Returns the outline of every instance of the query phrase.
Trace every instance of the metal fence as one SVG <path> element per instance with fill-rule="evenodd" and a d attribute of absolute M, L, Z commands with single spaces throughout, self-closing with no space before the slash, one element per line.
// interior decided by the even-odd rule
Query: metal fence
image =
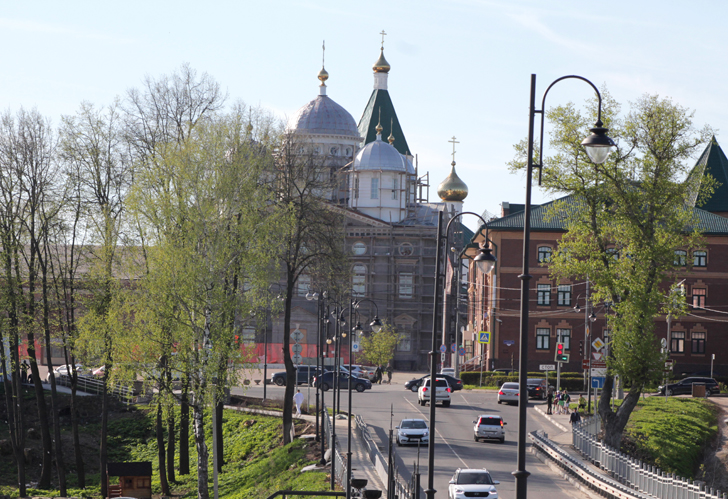
<path fill-rule="evenodd" d="M 670 499 L 728 499 L 728 493 L 706 487 L 704 482 L 691 480 L 667 473 L 658 468 L 626 455 L 598 441 L 597 436 L 601 427 L 599 419 L 596 415 L 572 426 L 572 441 L 575 449 L 579 451 L 584 457 L 607 472 L 611 477 L 635 491 L 655 497 Z"/>
<path fill-rule="evenodd" d="M 347 470 L 346 461 L 339 451 L 338 439 L 334 440 L 335 445 L 331 456 L 332 470 L 336 481 L 345 489 L 346 485 Z M 332 422 L 325 405 L 323 405 L 323 433 L 325 437 L 326 447 L 332 450 Z"/>
<path fill-rule="evenodd" d="M 102 394 L 103 390 L 103 381 L 90 376 L 77 375 L 77 389 L 87 393 Z M 110 385 L 108 391 L 109 395 L 113 396 L 127 404 L 135 402 L 134 390 L 128 387 L 120 385 Z M 55 376 L 56 384 L 62 386 L 71 387 L 71 376 L 61 374 Z"/>

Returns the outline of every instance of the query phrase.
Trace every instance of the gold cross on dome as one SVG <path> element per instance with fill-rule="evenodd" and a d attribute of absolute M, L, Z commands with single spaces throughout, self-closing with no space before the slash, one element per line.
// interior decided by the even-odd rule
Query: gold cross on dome
<path fill-rule="evenodd" d="M 453 153 L 452 151 L 453 162 L 455 162 L 455 155 L 456 151 L 455 148 L 455 144 L 459 143 L 459 141 L 457 141 L 455 136 L 453 136 L 451 140 L 447 141 L 453 144 Z"/>
<path fill-rule="evenodd" d="M 322 50 L 322 67 L 326 66 L 325 65 L 325 40 L 323 41 Z"/>
<path fill-rule="evenodd" d="M 381 47 L 383 50 L 384 36 L 387 35 L 385 31 L 383 29 L 380 34 L 382 35 Z"/>

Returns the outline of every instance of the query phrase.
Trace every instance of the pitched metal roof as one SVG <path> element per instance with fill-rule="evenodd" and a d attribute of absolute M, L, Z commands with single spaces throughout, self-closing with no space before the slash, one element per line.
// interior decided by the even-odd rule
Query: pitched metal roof
<path fill-rule="evenodd" d="M 699 208 L 709 212 L 728 212 L 728 160 L 714 136 L 701 155 L 692 171 L 690 176 L 698 175 L 702 176 L 704 173 L 708 173 L 720 183 L 706 203 Z"/>
<path fill-rule="evenodd" d="M 364 143 L 367 144 L 374 141 L 377 135 L 376 128 L 377 124 L 381 124 L 383 129 L 382 134 L 383 140 L 387 140 L 391 133 L 395 139 L 393 145 L 401 154 L 413 154 L 409 148 L 390 97 L 387 90 L 379 89 L 374 89 L 366 106 L 359 123 L 358 130 L 361 136 L 364 137 Z"/>

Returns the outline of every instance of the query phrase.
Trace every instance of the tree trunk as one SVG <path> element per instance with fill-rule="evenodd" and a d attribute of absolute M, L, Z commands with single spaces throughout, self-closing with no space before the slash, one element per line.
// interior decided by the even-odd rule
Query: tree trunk
<path fill-rule="evenodd" d="M 291 309 L 294 281 L 294 277 L 293 272 L 289 270 L 287 274 L 287 284 L 284 314 L 283 347 L 283 354 L 287 380 L 284 397 L 283 418 L 283 445 L 291 443 L 291 434 L 293 410 L 293 398 L 296 385 L 293 381 L 297 379 L 297 374 L 290 355 L 290 339 Z"/>
<path fill-rule="evenodd" d="M 78 410 L 76 406 L 77 402 L 77 373 L 72 373 L 71 394 L 71 416 L 73 440 L 76 466 L 77 486 L 79 488 L 85 488 L 85 468 L 81 448 L 79 435 Z M 72 362 L 76 361 L 72 357 Z"/>
<path fill-rule="evenodd" d="M 29 357 L 33 383 L 35 388 L 35 393 L 38 410 L 39 423 L 41 431 L 42 446 L 41 473 L 38 484 L 38 488 L 46 490 L 50 489 L 51 485 L 52 456 L 52 440 L 50 432 L 48 413 L 45 398 L 44 389 L 40 377 L 36 357 L 35 344 L 35 338 L 33 333 L 27 333 L 28 343 L 27 348 Z M 53 366 L 48 366 L 50 370 Z"/>
<path fill-rule="evenodd" d="M 167 475 L 169 483 L 173 483 L 176 481 L 174 464 L 175 460 L 176 435 L 175 430 L 175 422 L 174 407 L 170 407 L 167 422 L 168 435 L 167 452 Z"/>
<path fill-rule="evenodd" d="M 180 434 L 179 467 L 180 475 L 186 475 L 190 473 L 189 452 L 189 379 L 185 373 L 182 383 L 182 389 L 180 407 Z"/>
<path fill-rule="evenodd" d="M 196 396 L 193 405 L 193 422 L 196 447 L 198 456 L 197 463 L 198 481 L 197 479 L 198 489 L 198 499 L 209 499 L 208 480 L 209 480 L 208 465 L 209 456 L 207 445 L 205 439 L 204 416 L 204 398 Z"/>
<path fill-rule="evenodd" d="M 162 407 L 161 400 L 157 400 L 156 428 L 156 436 L 158 451 L 159 471 L 161 490 L 162 496 L 168 496 L 170 495 L 165 463 L 165 450 L 164 433 L 162 413 Z"/>
<path fill-rule="evenodd" d="M 218 472 L 222 473 L 222 469 L 224 464 L 223 439 L 223 418 L 224 400 L 218 400 L 216 407 L 215 416 L 217 420 L 217 436 L 216 434 L 217 442 L 217 452 Z"/>
<path fill-rule="evenodd" d="M 641 394 L 642 389 L 641 385 L 633 384 L 628 393 L 616 412 L 612 411 L 610 404 L 611 395 L 614 384 L 614 380 L 613 376 L 606 376 L 604 387 L 600 396 L 598 412 L 602 420 L 603 430 L 603 443 L 616 450 L 620 450 L 623 432 L 628 422 L 631 413 L 638 402 Z"/>
<path fill-rule="evenodd" d="M 20 497 L 26 496 L 26 484 L 24 455 L 23 451 L 25 443 L 25 432 L 23 422 L 23 390 L 20 379 L 20 366 L 18 350 L 17 332 L 10 340 L 10 358 L 6 357 L 5 350 L 2 346 L 5 342 L 0 329 L 0 365 L 6 366 L 10 363 L 13 367 L 11 380 L 4 376 L 1 381 L 4 386 L 5 399 L 8 418 L 8 429 L 14 457 L 17 467 L 17 474 L 18 488 Z"/>
<path fill-rule="evenodd" d="M 101 424 L 100 447 L 100 468 L 101 496 L 105 498 L 108 497 L 108 485 L 107 462 L 107 440 L 109 403 L 108 398 L 108 381 L 109 371 L 108 367 L 104 370 L 102 389 L 102 405 Z"/>

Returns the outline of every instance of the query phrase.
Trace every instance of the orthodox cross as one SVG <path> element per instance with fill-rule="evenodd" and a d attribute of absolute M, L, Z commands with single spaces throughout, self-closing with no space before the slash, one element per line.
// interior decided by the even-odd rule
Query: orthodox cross
<path fill-rule="evenodd" d="M 384 37 L 386 34 L 386 33 L 383 29 L 380 34 L 382 35 L 381 47 L 383 50 Z"/>
<path fill-rule="evenodd" d="M 454 135 L 451 140 L 447 141 L 453 144 L 453 150 L 452 155 L 453 159 L 453 163 L 455 163 L 455 155 L 456 151 L 455 148 L 455 144 L 459 143 L 459 141 L 456 141 L 456 137 Z"/>
<path fill-rule="evenodd" d="M 324 67 L 325 66 L 324 61 L 325 63 L 325 40 L 323 41 L 322 50 L 322 67 Z"/>

